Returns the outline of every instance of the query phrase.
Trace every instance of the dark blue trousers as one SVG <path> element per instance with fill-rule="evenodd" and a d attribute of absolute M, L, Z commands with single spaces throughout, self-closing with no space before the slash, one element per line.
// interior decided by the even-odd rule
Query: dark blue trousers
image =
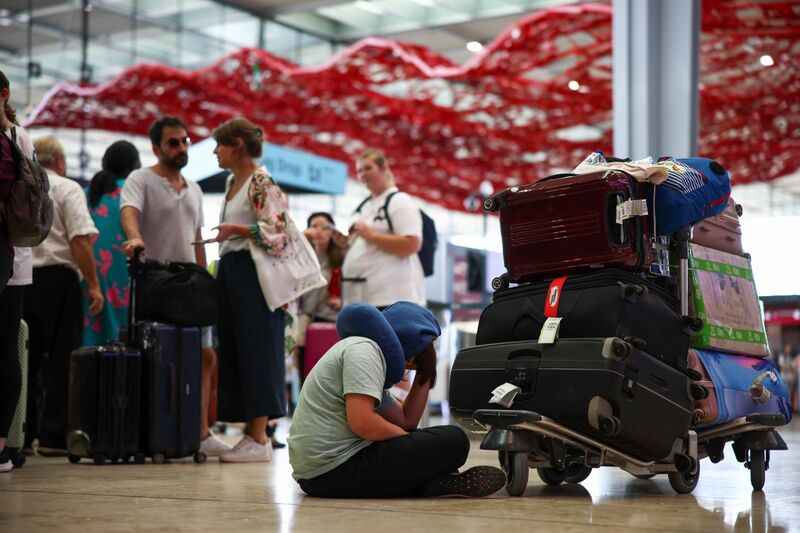
<path fill-rule="evenodd" d="M 285 360 L 285 348 L 284 341 L 285 315 L 282 309 L 271 312 L 267 306 L 258 281 L 255 266 L 248 251 L 226 253 L 220 260 L 217 279 L 218 300 L 219 380 L 218 384 L 219 420 L 231 422 L 245 421 L 264 416 L 274 418 L 286 416 Z"/>

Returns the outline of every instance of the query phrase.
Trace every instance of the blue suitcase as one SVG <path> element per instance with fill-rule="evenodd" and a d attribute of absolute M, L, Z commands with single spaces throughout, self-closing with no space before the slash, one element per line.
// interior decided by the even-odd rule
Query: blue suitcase
<path fill-rule="evenodd" d="M 200 406 L 201 356 L 200 329 L 196 327 L 184 327 L 153 322 L 140 322 L 133 325 L 133 345 L 138 347 L 142 353 L 143 379 L 142 400 L 142 450 L 152 457 L 154 463 L 161 464 L 169 459 L 193 456 L 196 463 L 203 463 L 207 457 L 200 450 Z"/>
<path fill-rule="evenodd" d="M 784 415 L 787 423 L 793 418 L 788 392 L 773 361 L 767 358 L 741 356 L 705 350 L 695 350 L 711 380 L 713 382 L 718 404 L 718 417 L 713 423 L 702 427 L 707 428 L 755 413 L 779 413 Z"/>

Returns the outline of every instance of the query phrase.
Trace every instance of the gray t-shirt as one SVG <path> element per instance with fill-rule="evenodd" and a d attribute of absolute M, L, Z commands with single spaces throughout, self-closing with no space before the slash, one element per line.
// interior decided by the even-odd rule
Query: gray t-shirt
<path fill-rule="evenodd" d="M 146 247 L 146 257 L 160 261 L 196 262 L 195 249 L 191 243 L 196 240 L 196 233 L 204 224 L 202 191 L 197 183 L 186 179 L 186 185 L 179 194 L 172 188 L 166 178 L 161 177 L 149 168 L 142 168 L 132 172 L 126 180 L 121 193 L 121 207 L 132 206 L 139 210 L 140 214 L 139 220 L 140 232 Z"/>
<path fill-rule="evenodd" d="M 387 406 L 390 399 L 383 387 L 386 374 L 386 364 L 380 348 L 375 342 L 363 337 L 348 337 L 332 347 L 313 368 L 302 388 L 298 404 L 294 414 L 288 440 L 289 458 L 295 480 L 311 479 L 331 471 L 372 443 L 355 434 L 348 423 L 346 413 L 345 395 L 355 393 L 375 397 L 376 405 Z"/>

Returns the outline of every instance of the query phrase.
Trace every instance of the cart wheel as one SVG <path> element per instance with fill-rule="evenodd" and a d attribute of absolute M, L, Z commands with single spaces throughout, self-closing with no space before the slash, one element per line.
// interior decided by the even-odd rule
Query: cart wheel
<path fill-rule="evenodd" d="M 657 474 L 633 474 L 635 478 L 643 480 L 648 480 L 653 478 Z"/>
<path fill-rule="evenodd" d="M 69 462 L 73 464 L 77 464 L 81 461 L 81 457 L 77 455 L 69 454 L 68 457 Z"/>
<path fill-rule="evenodd" d="M 146 458 L 144 454 L 140 452 L 138 452 L 134 454 L 133 459 L 135 464 L 144 464 L 146 460 Z"/>
<path fill-rule="evenodd" d="M 670 472 L 668 475 L 670 485 L 678 494 L 688 494 L 692 492 L 696 486 L 699 480 L 700 470 L 700 466 L 698 461 L 697 468 L 697 472 L 694 474 L 679 472 Z"/>
<path fill-rule="evenodd" d="M 14 467 L 14 468 L 19 469 L 21 468 L 25 465 L 26 461 L 26 456 L 21 453 L 19 453 L 12 459 L 12 463 Z"/>
<path fill-rule="evenodd" d="M 507 452 L 501 451 L 499 454 L 501 465 L 507 476 L 506 492 L 511 496 L 519 496 L 523 495 L 527 487 L 529 476 L 528 454 L 523 452 Z"/>
<path fill-rule="evenodd" d="M 200 464 L 201 464 L 205 463 L 207 459 L 207 455 L 203 452 L 196 452 L 193 457 L 195 463 Z"/>
<path fill-rule="evenodd" d="M 97 453 L 99 454 L 93 454 L 92 457 L 93 461 L 95 465 L 104 465 L 106 461 L 105 455 Z"/>
<path fill-rule="evenodd" d="M 153 464 L 163 464 L 166 462 L 166 458 L 165 454 L 161 453 L 156 453 L 152 456 L 152 460 Z"/>
<path fill-rule="evenodd" d="M 765 459 L 766 452 L 763 450 L 750 450 L 749 453 L 750 456 L 748 466 L 750 473 L 751 484 L 754 490 L 758 491 L 762 490 L 765 483 L 766 460 Z"/>
<path fill-rule="evenodd" d="M 573 463 L 566 468 L 565 473 L 564 480 L 569 483 L 579 483 L 588 478 L 592 471 L 592 468 L 582 464 L 577 463 Z"/>
<path fill-rule="evenodd" d="M 541 480 L 547 484 L 551 486 L 556 486 L 562 483 L 565 479 L 566 472 L 564 470 L 560 470 L 553 468 L 537 468 L 537 472 Z"/>

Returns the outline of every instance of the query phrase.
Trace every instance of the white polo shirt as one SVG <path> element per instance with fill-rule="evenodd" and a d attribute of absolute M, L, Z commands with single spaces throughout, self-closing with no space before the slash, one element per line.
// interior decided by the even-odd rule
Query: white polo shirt
<path fill-rule="evenodd" d="M 426 302 L 424 273 L 419 259 L 416 253 L 403 257 L 385 252 L 376 246 L 359 237 L 352 244 L 346 255 L 342 269 L 342 294 L 343 304 L 361 301 L 379 307 L 387 306 L 401 300 L 410 301 L 425 306 Z M 419 210 L 409 195 L 399 191 L 391 199 L 389 205 L 389 214 L 395 234 L 403 236 L 414 236 L 422 240 L 422 218 Z M 393 187 L 366 202 L 352 222 L 363 221 L 374 231 L 385 233 L 391 233 L 385 216 L 382 212 L 387 196 L 398 188 Z"/>
<path fill-rule="evenodd" d="M 69 243 L 74 237 L 98 235 L 98 231 L 89 213 L 86 197 L 82 187 L 75 181 L 61 176 L 51 169 L 46 169 L 50 185 L 50 195 L 53 201 L 54 209 L 54 219 L 52 227 L 47 237 L 41 244 L 32 248 L 33 258 L 33 268 L 60 265 L 68 266 L 77 272 L 81 276 L 78 266 L 74 259 Z"/>
<path fill-rule="evenodd" d="M 202 191 L 197 183 L 185 179 L 186 185 L 179 194 L 172 188 L 167 179 L 155 173 L 149 168 L 142 168 L 131 173 L 125 181 L 121 194 L 120 208 L 131 206 L 140 211 L 139 229 L 146 247 L 146 257 L 159 261 L 196 262 L 195 249 L 191 243 L 196 240 L 196 233 L 204 224 Z"/>

